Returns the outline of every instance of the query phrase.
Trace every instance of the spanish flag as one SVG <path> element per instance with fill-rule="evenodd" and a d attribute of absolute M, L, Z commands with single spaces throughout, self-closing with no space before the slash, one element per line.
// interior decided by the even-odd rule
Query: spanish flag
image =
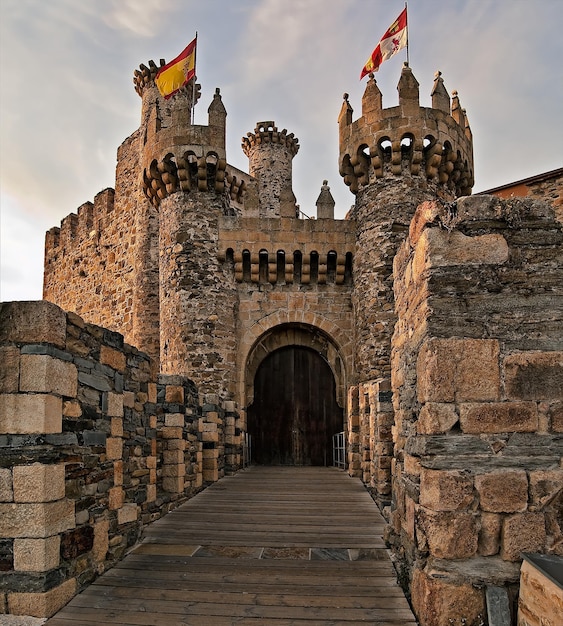
<path fill-rule="evenodd" d="M 154 79 L 161 95 L 166 99 L 170 98 L 195 77 L 196 46 L 197 42 L 197 36 L 177 57 L 165 65 L 159 70 Z"/>
<path fill-rule="evenodd" d="M 407 9 L 406 7 L 395 21 L 388 29 L 381 39 L 364 66 L 361 71 L 360 80 L 366 75 L 372 72 L 377 72 L 381 64 L 403 48 L 408 45 L 407 16 Z"/>

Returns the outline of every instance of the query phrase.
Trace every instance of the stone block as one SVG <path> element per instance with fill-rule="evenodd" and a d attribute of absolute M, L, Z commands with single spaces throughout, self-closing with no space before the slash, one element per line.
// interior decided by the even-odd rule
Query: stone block
<path fill-rule="evenodd" d="M 204 469 L 202 475 L 203 473 L 203 481 L 206 482 L 215 482 L 219 480 L 219 473 L 218 469 Z"/>
<path fill-rule="evenodd" d="M 40 355 L 22 354 L 20 360 L 20 391 L 46 393 L 50 393 L 76 399 L 77 393 L 78 375 L 76 366 L 72 363 L 54 358 L 48 355 Z"/>
<path fill-rule="evenodd" d="M 475 479 L 475 486 L 479 496 L 481 510 L 494 513 L 512 513 L 526 511 L 528 502 L 528 481 L 526 471 L 522 470 L 500 470 L 489 473 L 477 475 Z"/>
<path fill-rule="evenodd" d="M 417 537 L 419 541 L 419 549 L 425 549 L 422 544 L 425 539 L 430 554 L 438 558 L 451 559 L 459 559 L 468 558 L 476 554 L 478 546 L 478 520 L 476 514 L 469 512 L 436 512 L 420 506 L 417 521 Z"/>
<path fill-rule="evenodd" d="M 34 593 L 8 593 L 8 611 L 13 615 L 30 616 L 43 618 L 52 616 L 70 601 L 77 591 L 77 586 L 76 579 L 72 578 L 64 582 L 60 585 L 42 593 L 38 592 Z"/>
<path fill-rule="evenodd" d="M 161 474 L 164 477 L 175 477 L 179 476 L 184 477 L 186 472 L 184 462 L 179 464 L 171 465 L 165 465 L 162 467 Z"/>
<path fill-rule="evenodd" d="M 114 486 L 123 486 L 124 470 L 124 465 L 123 461 L 119 460 L 113 463 L 114 472 L 113 474 Z"/>
<path fill-rule="evenodd" d="M 416 425 L 418 434 L 438 434 L 445 433 L 450 430 L 458 422 L 459 417 L 456 411 L 455 404 L 451 403 L 444 403 L 428 402 L 421 408 Z"/>
<path fill-rule="evenodd" d="M 210 432 L 204 431 L 201 436 L 203 442 L 218 442 L 219 440 L 219 433 L 217 432 Z"/>
<path fill-rule="evenodd" d="M 111 392 L 107 392 L 107 415 L 110 417 L 123 417 L 124 413 L 124 409 L 123 394 L 119 393 Z"/>
<path fill-rule="evenodd" d="M 91 556 L 96 563 L 104 563 L 106 559 L 109 546 L 109 520 L 103 519 L 94 524 L 94 535 Z"/>
<path fill-rule="evenodd" d="M 185 418 L 183 414 L 179 413 L 171 413 L 165 415 L 165 426 L 170 427 L 179 427 L 183 429 L 185 422 Z"/>
<path fill-rule="evenodd" d="M 463 432 L 472 434 L 491 433 L 534 432 L 538 430 L 538 415 L 536 402 L 494 402 L 492 403 L 469 403 L 460 405 L 460 425 Z"/>
<path fill-rule="evenodd" d="M 106 454 L 108 460 L 117 460 L 122 459 L 123 455 L 123 439 L 119 437 L 108 437 L 106 440 Z"/>
<path fill-rule="evenodd" d="M 7 468 L 0 468 L 0 502 L 12 502 L 14 499 L 13 488 L 12 471 Z"/>
<path fill-rule="evenodd" d="M 461 471 L 431 470 L 423 468 L 420 478 L 420 504 L 425 507 L 434 511 L 455 511 L 469 508 L 474 501 L 473 490 L 473 479 L 469 473 Z"/>
<path fill-rule="evenodd" d="M 175 465 L 184 463 L 184 450 L 165 450 L 163 453 L 163 464 L 166 465 L 175 464 Z"/>
<path fill-rule="evenodd" d="M 165 426 L 161 428 L 160 432 L 163 439 L 182 439 L 183 435 L 183 428 L 179 427 L 173 427 Z"/>
<path fill-rule="evenodd" d="M 147 399 L 149 403 L 155 404 L 157 401 L 157 387 L 156 383 L 148 383 L 147 388 Z"/>
<path fill-rule="evenodd" d="M 500 546 L 500 540 L 503 515 L 492 513 L 482 513 L 481 518 L 481 527 L 479 532 L 478 549 L 479 556 L 491 556 L 499 553 Z"/>
<path fill-rule="evenodd" d="M 184 403 L 184 390 L 183 386 L 166 385 L 165 400 L 167 403 L 182 404 Z"/>
<path fill-rule="evenodd" d="M 165 492 L 170 493 L 182 493 L 184 489 L 184 476 L 168 476 L 163 478 L 162 483 L 162 487 Z"/>
<path fill-rule="evenodd" d="M 18 571 L 31 572 L 45 572 L 58 567 L 60 560 L 60 536 L 57 535 L 45 538 L 16 538 L 14 541 L 14 569 Z"/>
<path fill-rule="evenodd" d="M 109 489 L 108 498 L 108 508 L 111 510 L 115 510 L 119 509 L 123 506 L 124 498 L 124 492 L 122 486 L 116 486 Z"/>
<path fill-rule="evenodd" d="M 17 393 L 19 389 L 20 352 L 19 348 L 12 346 L 0 346 L 0 393 Z"/>
<path fill-rule="evenodd" d="M 510 400 L 527 400 L 536 401 L 559 400 L 563 397 L 563 352 L 525 352 L 507 356 L 504 361 L 506 397 Z"/>
<path fill-rule="evenodd" d="M 112 437 L 123 437 L 124 432 L 123 429 L 123 418 L 119 417 L 111 417 L 111 424 L 110 433 Z"/>
<path fill-rule="evenodd" d="M 49 302 L 43 301 L 0 303 L 0 343 L 47 343 L 64 349 L 66 341 L 66 328 L 67 322 L 65 312 L 57 306 Z"/>
<path fill-rule="evenodd" d="M 471 584 L 464 582 L 457 582 L 445 580 L 442 575 L 415 569 L 411 587 L 411 599 L 415 614 L 420 624 L 426 626 L 462 626 L 471 624 L 475 625 L 485 623 L 486 610 L 483 590 L 475 588 Z"/>
<path fill-rule="evenodd" d="M 49 434 L 62 432 L 62 398 L 48 394 L 0 394 L 0 434 Z"/>
<path fill-rule="evenodd" d="M 7 538 L 43 538 L 58 534 L 75 527 L 75 513 L 73 501 L 64 499 L 53 502 L 41 503 L 0 504 L 0 536 Z"/>
<path fill-rule="evenodd" d="M 543 513 L 529 512 L 519 513 L 508 516 L 504 519 L 501 538 L 501 556 L 504 560 L 511 561 L 519 561 L 523 552 L 543 552 L 545 548 L 546 538 L 545 518 Z"/>
<path fill-rule="evenodd" d="M 105 345 L 102 345 L 100 351 L 100 360 L 101 364 L 106 365 L 120 372 L 124 372 L 126 368 L 126 357 L 124 353 L 120 351 Z"/>
<path fill-rule="evenodd" d="M 139 510 L 137 505 L 132 503 L 127 503 L 129 504 L 124 504 L 122 508 L 118 510 L 118 524 L 120 525 L 128 523 L 136 522 L 138 518 L 138 512 Z"/>
<path fill-rule="evenodd" d="M 499 400 L 500 391 L 499 345 L 497 340 L 481 339 L 444 339 L 432 338 L 424 343 L 419 352 L 417 363 L 417 395 L 420 402 L 433 402 L 446 403 L 450 402 L 487 401 Z"/>
<path fill-rule="evenodd" d="M 39 463 L 35 463 L 31 465 L 19 465 L 13 467 L 13 484 L 14 498 L 15 502 L 30 503 L 49 502 L 59 500 L 65 497 L 65 468 L 64 464 L 59 464 L 47 465 Z"/>
<path fill-rule="evenodd" d="M 92 526 L 85 524 L 63 534 L 61 538 L 61 557 L 65 560 L 73 560 L 84 554 L 90 552 L 93 546 L 94 538 L 94 530 Z"/>
<path fill-rule="evenodd" d="M 529 475 L 530 506 L 536 508 L 541 509 L 550 504 L 557 495 L 563 491 L 563 469 L 554 469 L 552 470 L 543 470 L 531 471 Z"/>
<path fill-rule="evenodd" d="M 157 496 L 157 488 L 156 484 L 148 484 L 146 490 L 146 503 L 150 503 L 155 501 Z"/>

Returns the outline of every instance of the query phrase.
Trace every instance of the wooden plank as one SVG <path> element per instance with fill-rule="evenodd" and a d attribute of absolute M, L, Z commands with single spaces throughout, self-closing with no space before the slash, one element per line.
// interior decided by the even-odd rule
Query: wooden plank
<path fill-rule="evenodd" d="M 85 625 L 110 623 L 119 626 L 161 625 L 220 626 L 224 624 L 287 626 L 351 626 L 368 623 L 383 626 L 417 626 L 400 586 L 382 538 L 385 523 L 375 504 L 359 480 L 351 479 L 341 471 L 324 468 L 260 468 L 256 467 L 220 481 L 145 530 L 143 542 L 120 563 L 102 576 L 47 622 L 48 626 Z"/>

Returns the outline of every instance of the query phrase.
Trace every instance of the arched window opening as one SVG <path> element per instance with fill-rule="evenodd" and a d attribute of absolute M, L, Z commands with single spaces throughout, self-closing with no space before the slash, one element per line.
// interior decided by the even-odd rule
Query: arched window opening
<path fill-rule="evenodd" d="M 285 252 L 282 250 L 278 250 L 277 255 L 277 283 L 285 283 Z"/>
<path fill-rule="evenodd" d="M 250 282 L 251 278 L 251 255 L 249 250 L 245 249 L 242 253 L 243 273 L 243 281 Z"/>
<path fill-rule="evenodd" d="M 351 252 L 346 252 L 345 263 L 344 283 L 348 285 L 352 284 L 353 278 L 353 258 Z"/>
<path fill-rule="evenodd" d="M 228 248 L 226 251 L 225 258 L 225 264 L 226 268 L 230 271 L 234 271 L 234 252 L 232 248 Z"/>
<path fill-rule="evenodd" d="M 268 274 L 269 270 L 268 265 L 268 252 L 265 250 L 260 250 L 259 255 L 259 282 L 264 283 L 268 282 Z"/>
<path fill-rule="evenodd" d="M 317 251 L 312 251 L 310 255 L 310 279 L 311 283 L 317 283 L 318 281 L 319 259 L 319 255 Z"/>
<path fill-rule="evenodd" d="M 336 279 L 337 257 L 337 252 L 330 250 L 327 255 L 327 282 L 334 283 Z"/>
<path fill-rule="evenodd" d="M 412 157 L 413 150 L 414 146 L 414 138 L 412 134 L 407 134 L 402 137 L 400 144 L 401 148 L 401 154 L 402 158 L 408 158 Z"/>
<path fill-rule="evenodd" d="M 294 283 L 300 284 L 301 281 L 302 273 L 302 252 L 298 250 L 293 253 L 294 263 Z"/>
<path fill-rule="evenodd" d="M 392 141 L 387 137 L 383 137 L 385 138 L 380 139 L 378 143 L 378 150 L 383 161 L 386 162 L 390 162 L 392 153 Z"/>

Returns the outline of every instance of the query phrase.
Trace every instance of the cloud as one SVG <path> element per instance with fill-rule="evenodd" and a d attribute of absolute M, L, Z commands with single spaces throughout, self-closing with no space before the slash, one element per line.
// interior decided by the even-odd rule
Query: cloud
<path fill-rule="evenodd" d="M 109 0 L 107 8 L 103 15 L 103 20 L 109 27 L 129 33 L 139 37 L 154 37 L 163 27 L 166 21 L 170 19 L 170 14 L 178 8 L 179 4 L 171 0 L 154 0 L 139 2 L 139 0 Z"/>

